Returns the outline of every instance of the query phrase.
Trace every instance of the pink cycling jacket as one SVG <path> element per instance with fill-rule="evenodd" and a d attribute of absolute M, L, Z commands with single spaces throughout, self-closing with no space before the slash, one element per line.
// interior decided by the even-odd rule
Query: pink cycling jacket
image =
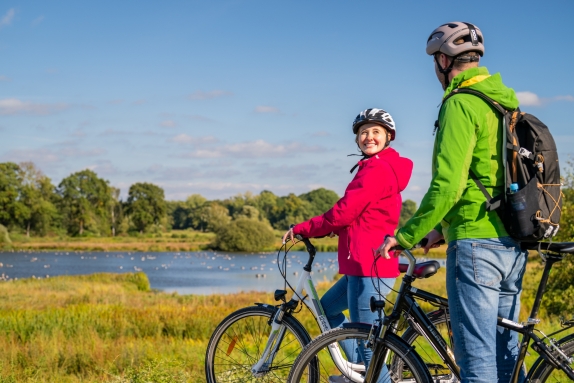
<path fill-rule="evenodd" d="M 348 186 L 343 197 L 327 212 L 295 226 L 293 232 L 309 238 L 326 236 L 333 232 L 339 236 L 338 249 L 339 273 L 354 276 L 375 276 L 390 278 L 399 276 L 398 258 L 392 257 L 388 260 L 379 257 L 376 265 L 377 273 L 373 266 L 374 252 L 383 242 L 386 235 L 393 235 L 399 221 L 402 200 L 400 192 L 406 188 L 411 176 L 413 165 L 411 160 L 400 156 L 394 149 L 388 148 L 371 157 L 360 161 L 357 174 Z"/>

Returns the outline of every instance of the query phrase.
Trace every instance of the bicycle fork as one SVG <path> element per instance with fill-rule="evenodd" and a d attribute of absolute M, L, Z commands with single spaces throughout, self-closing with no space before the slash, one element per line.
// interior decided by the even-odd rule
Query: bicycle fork
<path fill-rule="evenodd" d="M 279 308 L 272 319 L 270 335 L 261 357 L 256 364 L 252 366 L 251 371 L 254 377 L 258 378 L 264 376 L 269 370 L 269 368 L 282 341 L 285 334 L 286 328 L 282 323 L 283 316 L 286 314 L 283 308 Z"/>

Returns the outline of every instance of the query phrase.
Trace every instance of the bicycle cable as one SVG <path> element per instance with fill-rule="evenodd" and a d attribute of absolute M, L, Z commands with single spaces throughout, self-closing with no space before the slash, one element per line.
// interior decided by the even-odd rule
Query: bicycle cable
<path fill-rule="evenodd" d="M 287 285 L 291 291 L 299 298 L 299 302 L 309 310 L 307 306 L 303 304 L 303 300 L 307 298 L 308 294 L 303 297 L 300 296 L 289 282 L 286 275 L 287 271 L 286 272 L 287 266 L 287 255 L 293 246 L 294 246 L 301 242 L 298 240 L 297 242 L 290 244 L 287 242 L 281 246 L 277 254 L 277 261 L 278 269 L 280 273 L 284 280 L 284 290 L 287 290 Z M 284 248 L 283 262 L 280 263 L 279 259 L 281 252 Z M 283 264 L 283 270 L 281 267 L 281 263 Z"/>
<path fill-rule="evenodd" d="M 382 297 L 387 303 L 392 304 L 394 303 L 388 299 L 387 296 L 392 292 L 398 293 L 398 291 L 394 290 L 392 286 L 388 286 L 385 282 L 382 281 L 383 278 L 379 277 L 377 262 L 378 257 L 377 259 L 376 256 L 371 267 L 371 274 L 373 274 L 377 277 L 371 279 L 373 286 L 373 287 L 380 297 Z M 381 283 L 385 285 L 389 290 L 388 294 L 384 295 L 381 292 L 381 286 L 380 288 Z M 375 285 L 375 281 L 376 279 L 376 283 Z"/>

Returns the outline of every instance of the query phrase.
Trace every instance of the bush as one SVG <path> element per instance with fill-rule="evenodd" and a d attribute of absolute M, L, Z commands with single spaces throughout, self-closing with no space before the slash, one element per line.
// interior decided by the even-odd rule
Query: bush
<path fill-rule="evenodd" d="M 12 243 L 7 228 L 2 225 L 0 225 L 0 243 L 4 244 L 8 244 L 8 245 Z"/>
<path fill-rule="evenodd" d="M 239 218 L 223 226 L 217 231 L 214 247 L 221 250 L 226 251 L 252 252 L 265 250 L 273 246 L 275 240 L 272 228 L 267 224 L 263 222 L 255 220 L 243 218 Z"/>

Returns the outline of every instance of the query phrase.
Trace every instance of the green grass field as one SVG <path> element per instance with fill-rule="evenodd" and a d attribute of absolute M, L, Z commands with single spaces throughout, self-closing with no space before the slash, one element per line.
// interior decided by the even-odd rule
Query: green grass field
<path fill-rule="evenodd" d="M 27 279 L 0 283 L 0 382 L 200 382 L 205 380 L 203 369 L 205 351 L 210 335 L 220 321 L 231 312 L 257 302 L 273 302 L 271 294 L 247 292 L 227 295 L 198 296 L 170 294 L 150 290 L 147 278 L 143 273 L 130 274 L 98 274 L 86 276 L 64 276 L 45 279 Z M 526 276 L 521 319 L 527 318 L 540 270 L 537 259 L 533 258 Z M 416 286 L 444 295 L 444 269 L 438 275 L 426 280 L 416 282 Z M 318 328 L 307 311 L 303 310 L 298 316 L 313 336 L 317 334 Z M 559 327 L 556 319 L 546 319 L 540 327 L 545 331 Z M 319 288 L 320 295 L 328 288 L 329 283 L 322 283 Z"/>

